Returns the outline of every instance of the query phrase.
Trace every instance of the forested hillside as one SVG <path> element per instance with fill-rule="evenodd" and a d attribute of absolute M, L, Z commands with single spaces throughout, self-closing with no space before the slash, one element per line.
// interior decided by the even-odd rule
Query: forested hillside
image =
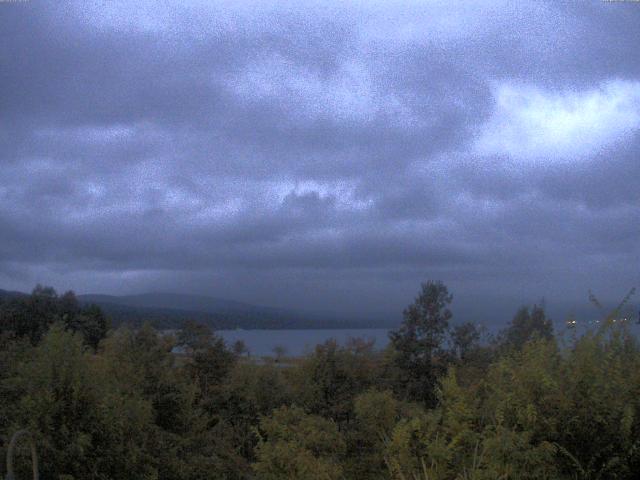
<path fill-rule="evenodd" d="M 358 318 L 313 312 L 300 312 L 212 298 L 204 296 L 185 295 L 166 293 L 147 294 L 123 296 L 101 295 L 73 295 L 79 305 L 84 307 L 94 305 L 99 307 L 109 319 L 113 327 L 124 325 L 134 328 L 138 328 L 147 323 L 157 329 L 180 329 L 186 320 L 195 321 L 206 325 L 215 330 L 240 328 L 245 329 L 306 329 L 359 328 L 388 327 L 396 322 L 369 318 Z M 0 289 L 0 298 L 25 298 L 27 294 L 20 292 L 13 292 Z"/>
<path fill-rule="evenodd" d="M 355 339 L 343 348 L 330 340 L 304 358 L 254 362 L 239 345 L 229 347 L 206 326 L 190 322 L 174 337 L 161 337 L 152 327 L 109 329 L 100 308 L 81 306 L 72 294 L 57 295 L 53 289 L 38 287 L 32 295 L 4 298 L 0 302 L 0 439 L 2 471 L 6 469 L 4 452 L 13 433 L 25 427 L 33 434 L 39 455 L 42 480 L 127 479 L 197 480 L 202 479 L 320 480 L 337 479 L 633 479 L 640 470 L 640 346 L 614 312 L 587 334 L 577 335 L 571 322 L 567 331 L 557 334 L 541 306 L 522 307 L 498 337 L 487 341 L 473 324 L 455 324 L 449 308 L 453 298 L 441 282 L 425 282 L 414 303 L 406 308 L 402 325 L 391 334 L 389 347 L 381 353 L 364 341 Z M 17 450 L 16 478 L 31 478 L 27 445 Z M 171 350 L 178 344 L 187 354 L 176 356 Z"/>

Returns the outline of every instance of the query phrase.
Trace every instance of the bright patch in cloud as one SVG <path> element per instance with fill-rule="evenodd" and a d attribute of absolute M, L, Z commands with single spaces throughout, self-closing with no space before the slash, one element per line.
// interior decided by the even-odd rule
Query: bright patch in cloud
<path fill-rule="evenodd" d="M 339 70 L 332 75 L 325 77 L 279 55 L 275 55 L 270 58 L 248 65 L 231 83 L 233 92 L 243 100 L 261 101 L 270 100 L 281 104 L 283 98 L 288 99 L 296 114 L 318 120 L 332 120 L 350 122 L 367 122 L 380 115 L 388 117 L 390 121 L 404 125 L 415 121 L 409 108 L 397 97 L 391 93 L 381 91 L 375 83 L 366 65 L 356 61 L 344 61 Z"/>
<path fill-rule="evenodd" d="M 543 162 L 550 161 L 572 161 L 591 156 L 629 138 L 640 129 L 640 82 L 610 81 L 593 90 L 556 93 L 529 86 L 503 84 L 494 89 L 495 109 L 492 118 L 482 128 L 475 145 L 476 152 L 483 155 L 507 155 L 515 160 Z"/>
<path fill-rule="evenodd" d="M 356 184 L 345 180 L 328 182 L 320 182 L 312 180 L 295 181 L 287 180 L 281 180 L 272 183 L 267 191 L 267 196 L 276 199 L 276 205 L 282 204 L 289 195 L 293 194 L 298 196 L 302 196 L 312 194 L 317 194 L 320 199 L 332 199 L 336 208 L 340 210 L 352 211 L 365 210 L 371 207 L 373 204 L 372 200 L 361 198 L 356 194 Z"/>

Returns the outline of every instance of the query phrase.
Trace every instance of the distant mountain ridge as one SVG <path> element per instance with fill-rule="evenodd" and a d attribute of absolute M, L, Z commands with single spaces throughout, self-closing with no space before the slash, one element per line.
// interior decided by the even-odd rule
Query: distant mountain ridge
<path fill-rule="evenodd" d="M 27 294 L 22 292 L 16 291 L 11 291 L 0 289 L 0 298 L 8 298 L 13 297 L 26 296 Z"/>
<path fill-rule="evenodd" d="M 97 304 L 111 319 L 113 326 L 124 324 L 139 326 L 147 322 L 159 329 L 179 329 L 186 320 L 192 320 L 209 325 L 212 329 L 295 329 L 324 328 L 364 328 L 380 326 L 380 322 L 369 322 L 352 318 L 316 313 L 299 312 L 274 307 L 260 306 L 242 302 L 200 295 L 182 294 L 167 292 L 153 292 L 133 295 L 82 294 L 76 296 L 82 305 Z M 27 293 L 4 290 L 0 289 L 0 299 L 29 295 Z"/>
<path fill-rule="evenodd" d="M 267 329 L 326 328 L 360 328 L 369 326 L 360 321 L 349 319 L 343 319 L 317 314 L 308 314 L 272 307 L 259 306 L 241 302 L 199 295 L 154 292 L 141 294 L 120 296 L 97 294 L 78 295 L 79 302 L 86 304 L 93 303 L 98 305 L 117 323 L 127 323 L 136 325 L 148 321 L 158 328 L 179 328 L 185 320 L 194 320 L 206 324 L 215 329 L 228 329 L 241 328 L 248 329 L 263 328 Z"/>
<path fill-rule="evenodd" d="M 164 308 L 215 313 L 237 311 L 269 311 L 283 313 L 288 312 L 286 310 L 269 307 L 258 306 L 246 303 L 200 295 L 182 294 L 167 292 L 151 292 L 141 294 L 120 296 L 97 294 L 88 294 L 78 295 L 78 299 L 83 302 L 90 303 L 106 303 L 124 305 L 133 307 L 152 308 Z"/>

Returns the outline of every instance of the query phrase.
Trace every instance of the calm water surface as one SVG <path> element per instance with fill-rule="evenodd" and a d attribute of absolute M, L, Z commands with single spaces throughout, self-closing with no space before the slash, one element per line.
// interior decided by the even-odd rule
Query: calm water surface
<path fill-rule="evenodd" d="M 243 340 L 250 351 L 251 355 L 264 356 L 273 355 L 273 351 L 276 346 L 283 346 L 286 350 L 286 355 L 299 356 L 311 351 L 316 345 L 333 338 L 342 346 L 351 338 L 361 338 L 375 340 L 374 348 L 383 349 L 388 343 L 388 329 L 319 329 L 317 330 L 217 330 L 216 334 L 221 335 L 230 347 L 236 340 Z"/>

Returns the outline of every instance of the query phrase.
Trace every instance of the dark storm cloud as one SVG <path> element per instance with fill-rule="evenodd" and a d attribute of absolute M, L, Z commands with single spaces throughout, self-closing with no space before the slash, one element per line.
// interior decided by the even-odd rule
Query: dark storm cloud
<path fill-rule="evenodd" d="M 450 283 L 460 301 L 491 295 L 514 299 L 579 295 L 591 286 L 615 294 L 638 282 L 640 206 L 640 136 L 640 7 L 615 2 L 514 4 L 500 1 L 454 6 L 436 3 L 370 4 L 187 3 L 114 2 L 51 4 L 33 2 L 0 4 L 0 166 L 0 286 L 25 289 L 38 280 L 66 288 L 121 292 L 159 288 L 188 290 L 286 306 L 325 308 L 375 314 L 395 313 L 410 299 L 420 280 L 434 276 Z"/>

